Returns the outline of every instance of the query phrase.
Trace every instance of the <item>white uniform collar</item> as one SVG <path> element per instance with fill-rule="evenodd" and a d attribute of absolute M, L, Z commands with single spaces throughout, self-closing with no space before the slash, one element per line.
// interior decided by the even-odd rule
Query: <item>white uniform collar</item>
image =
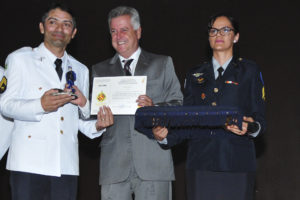
<path fill-rule="evenodd" d="M 57 58 L 52 52 L 45 47 L 44 43 L 41 43 L 38 48 L 40 48 L 38 49 L 42 51 L 42 52 L 49 60 L 54 66 L 54 63 Z M 68 56 L 67 52 L 65 50 L 63 57 L 59 58 L 62 59 L 62 63 L 66 63 Z"/>

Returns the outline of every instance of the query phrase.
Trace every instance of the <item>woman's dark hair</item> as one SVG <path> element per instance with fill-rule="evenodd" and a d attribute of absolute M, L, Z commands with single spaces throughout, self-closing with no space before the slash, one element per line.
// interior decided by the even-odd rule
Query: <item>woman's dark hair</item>
<path fill-rule="evenodd" d="M 231 15 L 227 13 L 218 13 L 214 15 L 209 18 L 208 26 L 208 30 L 210 30 L 212 27 L 217 18 L 222 17 L 226 17 L 230 22 L 234 29 L 234 33 L 236 34 L 239 33 L 239 24 L 237 20 Z"/>
<path fill-rule="evenodd" d="M 237 20 L 231 15 L 225 12 L 220 12 L 222 13 L 218 13 L 210 17 L 208 23 L 208 29 L 209 31 L 212 27 L 217 18 L 222 17 L 226 17 L 230 22 L 234 30 L 235 35 L 236 34 L 239 33 L 239 24 Z M 207 49 L 206 53 L 206 57 L 210 59 L 213 54 L 213 52 L 208 42 L 207 43 L 206 49 Z M 239 57 L 239 45 L 236 43 L 233 48 L 233 55 Z"/>

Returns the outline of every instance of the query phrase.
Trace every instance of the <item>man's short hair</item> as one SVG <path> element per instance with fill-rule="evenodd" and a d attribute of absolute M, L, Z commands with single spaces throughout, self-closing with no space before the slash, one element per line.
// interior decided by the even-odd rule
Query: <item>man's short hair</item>
<path fill-rule="evenodd" d="M 76 27 L 76 21 L 74 16 L 73 13 L 69 7 L 67 7 L 67 5 L 63 3 L 53 2 L 55 3 L 51 3 L 49 7 L 47 9 L 45 13 L 43 14 L 42 19 L 41 18 L 43 24 L 45 24 L 45 22 L 48 16 L 49 16 L 49 12 L 52 10 L 54 10 L 58 8 L 61 10 L 70 14 L 72 18 L 73 27 L 73 31 Z"/>
<path fill-rule="evenodd" d="M 131 18 L 131 23 L 133 27 L 134 30 L 138 30 L 136 29 L 140 28 L 140 19 L 138 11 L 135 8 L 126 6 L 120 6 L 111 10 L 108 15 L 108 24 L 110 29 L 110 25 L 112 18 L 114 18 L 125 15 L 129 15 Z"/>

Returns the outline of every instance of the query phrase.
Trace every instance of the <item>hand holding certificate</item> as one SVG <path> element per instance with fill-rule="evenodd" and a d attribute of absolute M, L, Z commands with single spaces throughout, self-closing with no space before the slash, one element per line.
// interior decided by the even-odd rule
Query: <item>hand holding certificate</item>
<path fill-rule="evenodd" d="M 136 101 L 140 95 L 146 94 L 146 90 L 147 78 L 146 76 L 118 76 L 114 77 L 98 77 L 94 78 L 93 83 L 92 97 L 91 104 L 91 114 L 96 115 L 100 107 L 105 105 L 110 107 L 114 115 L 134 115 L 138 105 Z"/>

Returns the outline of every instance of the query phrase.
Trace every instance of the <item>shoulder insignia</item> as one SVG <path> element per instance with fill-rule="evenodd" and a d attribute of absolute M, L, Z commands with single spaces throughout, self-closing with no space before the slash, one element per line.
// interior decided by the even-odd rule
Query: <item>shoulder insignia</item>
<path fill-rule="evenodd" d="M 263 86 L 264 85 L 263 76 L 262 78 L 262 73 L 260 71 L 260 78 L 262 82 Z"/>
<path fill-rule="evenodd" d="M 266 100 L 265 93 L 264 81 L 263 80 L 262 74 L 260 71 L 260 77 L 262 84 L 263 88 L 262 86 L 262 99 L 265 101 Z"/>
<path fill-rule="evenodd" d="M 263 85 L 262 90 L 262 98 L 265 102 L 266 99 L 265 94 L 265 87 Z"/>
<path fill-rule="evenodd" d="M 0 83 L 0 94 L 4 93 L 6 89 L 7 85 L 7 80 L 5 76 L 4 75 Z"/>

